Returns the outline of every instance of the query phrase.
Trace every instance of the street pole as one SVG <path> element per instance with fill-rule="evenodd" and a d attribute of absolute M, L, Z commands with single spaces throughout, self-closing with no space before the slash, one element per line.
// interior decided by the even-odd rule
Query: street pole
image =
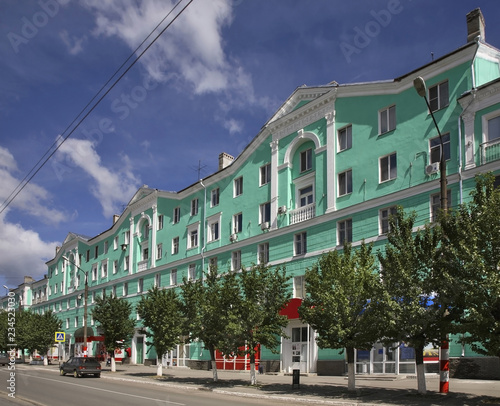
<path fill-rule="evenodd" d="M 433 120 L 436 129 L 439 135 L 440 143 L 440 160 L 439 164 L 440 174 L 440 201 L 441 215 L 446 215 L 448 209 L 447 188 L 446 165 L 444 150 L 443 138 L 427 97 L 427 89 L 424 81 L 422 77 L 418 77 L 414 79 L 414 86 L 418 94 L 425 99 L 429 111 Z M 440 393 L 449 393 L 449 339 L 447 334 L 446 337 L 442 340 L 440 348 L 439 357 L 440 382 L 439 389 Z"/>
<path fill-rule="evenodd" d="M 67 257 L 63 256 L 62 258 L 68 262 L 74 265 L 77 269 L 78 270 L 83 272 L 85 276 L 84 293 L 84 317 L 83 324 L 84 332 L 83 349 L 83 353 L 84 357 L 87 357 L 87 338 L 88 340 L 87 333 L 87 328 L 88 306 L 88 272 L 85 271 L 73 262 L 68 259 Z"/>

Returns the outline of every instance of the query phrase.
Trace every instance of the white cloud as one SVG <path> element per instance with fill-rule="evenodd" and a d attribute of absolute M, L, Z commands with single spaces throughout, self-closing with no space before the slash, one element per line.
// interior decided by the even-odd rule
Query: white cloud
<path fill-rule="evenodd" d="M 46 267 L 45 262 L 54 257 L 55 253 L 56 242 L 48 242 L 42 241 L 38 233 L 31 230 L 26 230 L 19 224 L 8 223 L 5 219 L 5 215 L 0 215 L 0 240 L 3 242 L 0 245 L 0 279 L 2 279 L 2 285 L 5 284 L 10 287 L 15 287 L 21 283 L 24 276 L 31 276 L 36 280 L 41 279 L 46 271 Z"/>
<path fill-rule="evenodd" d="M 36 217 L 42 222 L 56 224 L 65 220 L 68 216 L 63 212 L 50 206 L 52 197 L 47 190 L 32 182 L 28 183 L 22 190 L 18 187 L 21 185 L 21 179 L 13 175 L 18 171 L 15 159 L 9 150 L 0 146 L 0 182 L 2 186 L 0 189 L 0 199 L 2 203 L 13 197 L 18 190 L 19 192 L 15 198 L 8 207 L 18 209 L 27 214 Z"/>
<path fill-rule="evenodd" d="M 130 161 L 127 155 L 121 155 L 122 161 L 120 167 L 115 170 L 108 168 L 101 163 L 101 158 L 95 150 L 95 144 L 89 140 L 75 139 L 68 139 L 65 143 L 61 145 L 58 152 L 57 159 L 63 159 L 67 157 L 73 162 L 75 166 L 80 168 L 88 174 L 93 180 L 90 190 L 93 195 L 100 203 L 105 217 L 110 217 L 114 214 L 121 212 L 121 206 L 129 201 L 131 197 L 137 190 L 140 185 L 139 181 L 132 172 Z"/>

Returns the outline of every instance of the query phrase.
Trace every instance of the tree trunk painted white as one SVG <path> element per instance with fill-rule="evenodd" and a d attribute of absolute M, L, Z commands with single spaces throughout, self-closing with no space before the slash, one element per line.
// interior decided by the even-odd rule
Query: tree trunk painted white
<path fill-rule="evenodd" d="M 48 365 L 48 357 L 46 354 L 43 359 L 43 365 L 46 366 Z"/>
<path fill-rule="evenodd" d="M 348 369 L 348 392 L 352 392 L 356 390 L 355 371 L 354 352 L 354 348 L 347 348 L 346 351 L 347 351 Z"/>
<path fill-rule="evenodd" d="M 417 383 L 418 393 L 421 394 L 425 395 L 426 393 L 426 388 L 425 371 L 425 367 L 423 363 L 421 364 L 417 364 Z"/>
<path fill-rule="evenodd" d="M 217 370 L 216 362 L 213 358 L 213 360 L 211 360 L 211 364 L 213 373 L 213 378 L 214 382 L 216 382 L 218 381 L 218 377 Z"/>
<path fill-rule="evenodd" d="M 250 375 L 251 385 L 257 385 L 256 373 L 255 368 L 255 361 L 251 362 L 250 363 Z"/>
<path fill-rule="evenodd" d="M 116 372 L 116 364 L 114 356 L 112 357 L 111 358 L 111 372 Z"/>
<path fill-rule="evenodd" d="M 162 364 L 160 359 L 158 359 L 157 364 L 157 376 L 162 376 L 162 370 L 163 372 Z"/>

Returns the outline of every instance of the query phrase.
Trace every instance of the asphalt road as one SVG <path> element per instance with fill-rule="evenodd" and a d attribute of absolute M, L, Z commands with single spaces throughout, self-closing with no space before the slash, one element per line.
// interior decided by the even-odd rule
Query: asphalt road
<path fill-rule="evenodd" d="M 265 399 L 249 399 L 216 394 L 211 392 L 186 389 L 170 388 L 137 382 L 125 382 L 103 378 L 86 377 L 82 378 L 76 378 L 67 375 L 63 376 L 47 371 L 18 367 L 15 372 L 15 379 L 16 399 L 6 398 L 8 381 L 10 377 L 7 368 L 0 368 L 0 404 L 14 405 L 73 406 L 111 406 L 115 405 L 126 406 L 216 406 L 232 405 L 236 403 L 240 406 L 251 406 L 268 404 Z M 276 405 L 293 405 L 289 402 L 285 403 L 272 401 Z"/>

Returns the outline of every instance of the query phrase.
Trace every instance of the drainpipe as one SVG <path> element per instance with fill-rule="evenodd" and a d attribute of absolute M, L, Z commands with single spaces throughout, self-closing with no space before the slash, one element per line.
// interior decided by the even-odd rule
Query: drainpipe
<path fill-rule="evenodd" d="M 204 189 L 204 202 L 203 206 L 202 223 L 202 230 L 201 234 L 203 237 L 203 245 L 201 249 L 202 267 L 202 281 L 203 279 L 203 275 L 205 263 L 205 257 L 204 253 L 206 249 L 206 240 L 205 231 L 206 209 L 206 198 L 207 194 L 206 187 L 203 183 L 203 179 L 200 179 L 200 184 Z"/>

